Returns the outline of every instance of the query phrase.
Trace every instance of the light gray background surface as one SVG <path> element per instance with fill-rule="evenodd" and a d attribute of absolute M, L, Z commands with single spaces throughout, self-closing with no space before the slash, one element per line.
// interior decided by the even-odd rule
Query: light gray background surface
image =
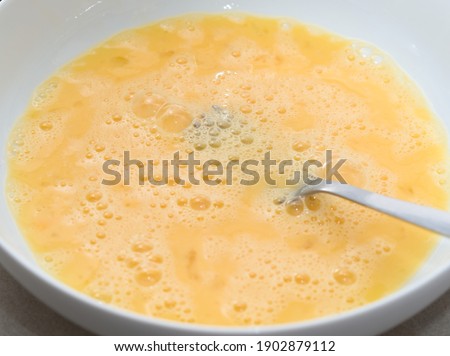
<path fill-rule="evenodd" d="M 91 335 L 91 333 L 73 324 L 54 312 L 31 295 L 23 288 L 0 266 L 0 335 Z M 449 291 L 432 305 L 411 319 L 401 325 L 386 333 L 386 335 L 443 335 L 450 336 L 450 291 Z"/>

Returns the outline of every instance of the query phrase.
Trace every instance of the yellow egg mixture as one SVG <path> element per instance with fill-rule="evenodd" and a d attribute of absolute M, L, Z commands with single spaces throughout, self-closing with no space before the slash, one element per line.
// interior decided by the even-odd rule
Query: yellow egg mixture
<path fill-rule="evenodd" d="M 247 174 L 235 168 L 232 180 L 220 177 L 217 185 L 178 183 L 171 174 L 167 185 L 151 184 L 136 165 L 130 164 L 130 184 L 101 184 L 113 177 L 102 169 L 106 160 L 118 160 L 122 164 L 111 168 L 122 173 L 124 152 L 145 163 L 153 159 L 156 180 L 162 180 L 163 159 L 171 159 L 176 151 L 184 159 L 191 151 L 199 161 L 261 160 L 268 151 L 275 160 L 291 159 L 298 165 L 311 158 L 324 162 L 326 150 L 332 150 L 333 160 L 348 159 L 339 171 L 348 183 L 386 195 L 439 208 L 448 207 L 448 154 L 445 133 L 416 86 L 384 53 L 365 43 L 348 39 L 288 20 L 234 15 L 188 15 L 120 33 L 63 67 L 38 88 L 27 110 L 11 134 L 8 189 L 11 205 L 19 226 L 42 266 L 64 283 L 103 302 L 150 316 L 194 323 L 221 325 L 253 325 L 281 323 L 309 319 L 344 311 L 372 302 L 401 287 L 427 257 L 437 241 L 435 235 L 336 197 L 321 195 L 309 198 L 293 208 L 281 203 L 286 190 L 278 167 L 271 167 L 277 184 L 273 186 L 262 179 L 255 185 L 238 184 Z M 194 173 L 205 179 L 197 166 Z"/>

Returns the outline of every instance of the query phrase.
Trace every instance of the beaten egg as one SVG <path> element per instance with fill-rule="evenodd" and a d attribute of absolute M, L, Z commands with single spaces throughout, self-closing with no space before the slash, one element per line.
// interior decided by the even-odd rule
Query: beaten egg
<path fill-rule="evenodd" d="M 96 299 L 143 315 L 191 323 L 215 325 L 265 325 L 305 320 L 346 311 L 377 300 L 401 287 L 423 263 L 437 242 L 436 235 L 333 196 L 315 195 L 287 207 L 282 198 L 291 189 L 284 180 L 307 161 L 325 162 L 330 151 L 334 161 L 346 159 L 338 172 L 348 183 L 386 195 L 442 209 L 448 207 L 448 147 L 443 128 L 414 82 L 382 51 L 369 44 L 286 19 L 264 18 L 241 14 L 223 15 L 195 15 L 169 19 L 117 34 L 58 70 L 37 89 L 26 111 L 18 121 L 9 139 L 8 190 L 10 205 L 20 229 L 43 268 L 69 286 Z M 183 182 L 167 166 L 176 154 L 184 159 L 191 154 L 202 163 L 212 159 L 215 163 L 253 160 L 253 176 L 239 166 L 206 172 L 197 165 L 191 172 L 186 164 L 179 167 Z M 276 163 L 289 159 L 292 163 L 283 171 L 274 164 L 267 173 L 260 163 L 268 152 Z M 324 175 L 323 168 L 317 167 L 313 174 Z M 264 179 L 268 173 L 274 182 Z"/>

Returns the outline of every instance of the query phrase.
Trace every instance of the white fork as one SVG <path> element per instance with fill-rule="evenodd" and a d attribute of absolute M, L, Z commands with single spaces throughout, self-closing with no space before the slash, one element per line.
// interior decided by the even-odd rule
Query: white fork
<path fill-rule="evenodd" d="M 450 237 L 450 213 L 440 210 L 388 197 L 347 184 L 338 182 L 327 182 L 323 179 L 319 184 L 313 185 L 305 185 L 290 195 L 287 204 L 301 197 L 317 193 L 325 193 L 335 195 L 397 218 L 445 236 Z"/>

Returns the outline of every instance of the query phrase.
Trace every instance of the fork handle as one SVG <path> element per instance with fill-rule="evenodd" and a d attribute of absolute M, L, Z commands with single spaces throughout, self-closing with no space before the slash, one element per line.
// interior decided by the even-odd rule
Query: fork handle
<path fill-rule="evenodd" d="M 445 236 L 450 237 L 450 213 L 440 210 L 388 197 L 347 184 L 336 182 L 327 183 L 327 181 L 314 186 L 311 185 L 301 188 L 296 195 L 301 196 L 322 192 L 341 197 L 367 207 L 389 215 Z"/>

